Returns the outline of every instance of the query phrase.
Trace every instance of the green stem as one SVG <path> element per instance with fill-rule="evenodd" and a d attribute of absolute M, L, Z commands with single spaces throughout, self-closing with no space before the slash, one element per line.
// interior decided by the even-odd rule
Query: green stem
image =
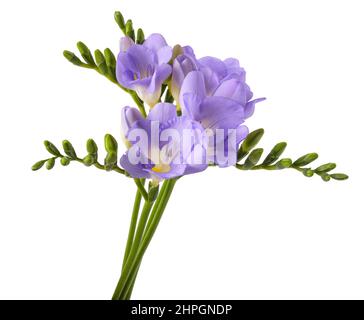
<path fill-rule="evenodd" d="M 138 269 L 141 263 L 143 257 L 147 249 L 158 226 L 162 216 L 172 192 L 177 179 L 171 179 L 165 181 L 162 188 L 161 192 L 157 200 L 161 199 L 155 206 L 152 214 L 150 218 L 150 222 L 147 227 L 139 247 L 136 252 L 135 256 L 130 255 L 128 262 L 130 261 L 130 265 L 126 268 L 124 268 L 124 271 L 121 276 L 118 284 L 116 293 L 113 298 L 121 300 L 126 298 L 127 296 L 131 294 L 130 290 L 133 283 L 133 279 L 136 275 Z M 119 295 L 116 294 L 120 291 Z"/>
<path fill-rule="evenodd" d="M 134 203 L 132 215 L 130 225 L 128 237 L 124 255 L 123 264 L 123 268 L 125 264 L 130 253 L 131 248 L 132 246 L 136 228 L 139 212 L 142 196 L 139 190 L 140 189 L 137 189 Z"/>
<path fill-rule="evenodd" d="M 145 201 L 148 201 L 148 194 L 144 187 L 144 185 L 141 181 L 141 179 L 135 178 L 134 181 L 138 188 Z"/>
<path fill-rule="evenodd" d="M 120 294 L 122 287 L 122 285 L 123 275 L 127 274 L 130 267 L 132 263 L 133 259 L 137 252 L 141 241 L 142 239 L 145 227 L 148 220 L 149 214 L 152 208 L 154 202 L 146 201 L 144 204 L 142 212 L 139 221 L 137 229 L 131 248 L 123 268 L 120 279 L 114 293 L 113 298 L 114 300 L 118 298 Z"/>

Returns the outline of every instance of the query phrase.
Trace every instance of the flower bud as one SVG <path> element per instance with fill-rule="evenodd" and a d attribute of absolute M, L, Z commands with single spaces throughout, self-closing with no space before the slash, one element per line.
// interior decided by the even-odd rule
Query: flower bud
<path fill-rule="evenodd" d="M 68 155 L 70 158 L 75 159 L 77 158 L 77 154 L 76 154 L 75 150 L 72 145 L 68 140 L 64 140 L 62 143 L 64 151 L 65 151 L 66 155 Z"/>
<path fill-rule="evenodd" d="M 36 162 L 32 167 L 31 169 L 34 171 L 36 171 L 43 167 L 44 163 L 45 165 L 46 160 L 43 160 Z"/>
<path fill-rule="evenodd" d="M 95 50 L 95 56 L 96 64 L 101 73 L 104 75 L 107 73 L 107 67 L 104 55 L 103 54 L 99 49 Z"/>
<path fill-rule="evenodd" d="M 55 156 L 59 156 L 61 155 L 59 151 L 55 146 L 55 145 L 51 143 L 52 142 L 46 140 L 45 142 L 44 140 L 44 144 L 48 152 Z"/>
<path fill-rule="evenodd" d="M 51 158 L 47 160 L 46 165 L 46 169 L 49 170 L 50 170 L 54 167 L 55 163 L 55 159 L 53 158 Z"/>
<path fill-rule="evenodd" d="M 64 56 L 68 61 L 77 66 L 81 66 L 83 63 L 74 53 L 66 50 L 63 53 Z"/>
<path fill-rule="evenodd" d="M 91 52 L 87 46 L 82 42 L 81 41 L 77 43 L 77 45 L 78 49 L 81 55 L 85 61 L 87 63 L 92 66 L 96 66 L 95 62 L 92 56 Z"/>

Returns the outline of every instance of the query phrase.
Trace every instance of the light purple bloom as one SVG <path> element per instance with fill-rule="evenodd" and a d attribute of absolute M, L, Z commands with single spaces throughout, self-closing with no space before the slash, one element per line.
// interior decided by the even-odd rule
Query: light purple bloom
<path fill-rule="evenodd" d="M 146 119 L 142 118 L 138 110 L 129 107 L 125 107 L 122 112 L 123 116 L 122 127 L 123 132 L 127 132 L 126 138 L 130 144 L 130 148 L 122 157 L 120 161 L 121 166 L 134 178 L 150 178 L 159 180 L 172 178 L 205 170 L 207 168 L 206 159 L 206 140 L 202 126 L 197 122 L 185 116 L 177 116 L 176 106 L 169 103 L 157 103 L 150 112 Z M 189 133 L 188 138 L 185 140 L 185 132 Z"/>
<path fill-rule="evenodd" d="M 168 64 L 172 57 L 172 48 L 168 46 L 164 38 L 159 34 L 151 34 L 142 45 L 132 43 L 130 38 L 126 37 L 121 39 L 120 46 L 121 51 L 118 56 L 116 70 L 116 75 L 118 82 L 124 87 L 136 91 L 140 98 L 152 107 L 157 103 L 160 97 L 162 84 L 170 75 L 173 68 Z"/>
<path fill-rule="evenodd" d="M 210 160 L 222 167 L 233 165 L 236 161 L 236 150 L 239 144 L 248 135 L 248 128 L 242 124 L 246 119 L 252 115 L 255 103 L 265 99 L 250 100 L 253 94 L 243 80 L 245 75 L 242 69 L 236 68 L 236 63 L 228 69 L 225 64 L 215 58 L 209 58 L 203 62 L 206 66 L 204 70 L 190 72 L 184 80 L 180 93 L 180 101 L 183 114 L 200 123 L 205 129 L 209 129 L 213 134 L 212 139 L 210 139 L 210 149 L 215 150 L 211 155 Z M 230 156 L 224 159 L 216 157 L 218 150 L 224 150 L 223 154 Z M 233 139 L 233 142 L 229 141 L 229 137 Z M 223 131 L 222 135 L 217 133 Z M 205 77 L 208 73 L 209 77 Z M 233 159 L 230 155 L 234 155 Z"/>

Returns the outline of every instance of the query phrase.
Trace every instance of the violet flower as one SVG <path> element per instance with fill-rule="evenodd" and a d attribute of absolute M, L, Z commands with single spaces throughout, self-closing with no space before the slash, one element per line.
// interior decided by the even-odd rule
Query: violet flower
<path fill-rule="evenodd" d="M 208 155 L 210 161 L 217 164 L 222 167 L 230 166 L 236 163 L 236 154 L 237 148 L 240 143 L 248 134 L 248 129 L 243 123 L 246 119 L 252 115 L 256 103 L 265 99 L 251 100 L 252 94 L 249 88 L 244 82 L 245 74 L 242 69 L 233 66 L 229 69 L 226 65 L 219 62 L 213 58 L 209 59 L 209 67 L 205 67 L 200 71 L 193 71 L 187 74 L 180 91 L 180 101 L 182 110 L 182 114 L 187 116 L 196 121 L 200 122 L 203 127 L 211 132 L 209 144 L 209 149 L 214 151 Z"/>
<path fill-rule="evenodd" d="M 176 106 L 169 103 L 158 103 L 150 112 L 146 119 L 143 119 L 138 110 L 130 107 L 124 107 L 122 114 L 122 126 L 123 132 L 127 132 L 126 137 L 130 146 L 128 150 L 122 157 L 120 161 L 121 166 L 134 178 L 149 178 L 157 180 L 168 179 L 205 170 L 207 168 L 206 155 L 207 141 L 202 126 L 197 122 L 186 116 L 177 116 Z"/>
<path fill-rule="evenodd" d="M 139 97 L 151 107 L 157 103 L 160 97 L 162 84 L 170 76 L 172 69 L 168 63 L 172 57 L 172 48 L 168 46 L 162 35 L 158 34 L 152 34 L 146 39 L 142 45 L 134 43 L 130 38 L 126 37 L 122 38 L 120 44 L 120 52 L 117 59 L 116 73 L 117 81 L 124 87 L 136 91 Z"/>

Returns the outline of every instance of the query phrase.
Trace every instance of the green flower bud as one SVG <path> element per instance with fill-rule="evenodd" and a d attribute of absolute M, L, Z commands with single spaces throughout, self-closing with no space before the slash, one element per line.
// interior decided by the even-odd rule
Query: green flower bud
<path fill-rule="evenodd" d="M 97 145 L 93 139 L 89 139 L 87 142 L 86 146 L 87 148 L 87 152 L 92 155 L 97 154 L 98 150 L 98 149 Z"/>
<path fill-rule="evenodd" d="M 126 35 L 130 37 L 134 42 L 135 40 L 135 32 L 134 32 L 132 20 L 129 19 L 126 23 L 125 27 L 125 31 Z"/>
<path fill-rule="evenodd" d="M 83 65 L 83 62 L 72 52 L 65 50 L 63 53 L 64 56 L 68 61 L 77 66 L 79 66 Z"/>
<path fill-rule="evenodd" d="M 242 160 L 258 143 L 264 134 L 264 129 L 257 129 L 249 134 L 245 139 L 241 145 L 238 151 L 237 158 L 238 161 Z"/>
<path fill-rule="evenodd" d="M 332 174 L 329 176 L 333 179 L 338 180 L 345 180 L 349 178 L 348 175 L 341 173 L 334 173 L 336 174 Z"/>
<path fill-rule="evenodd" d="M 46 165 L 46 169 L 49 170 L 50 170 L 54 167 L 55 163 L 55 159 L 53 158 L 51 158 L 47 160 Z"/>
<path fill-rule="evenodd" d="M 95 56 L 96 64 L 101 73 L 104 75 L 106 74 L 108 70 L 105 58 L 103 54 L 100 50 L 97 49 L 95 52 Z"/>
<path fill-rule="evenodd" d="M 296 160 L 293 164 L 293 166 L 297 167 L 301 167 L 306 165 L 314 161 L 318 158 L 318 154 L 316 153 L 310 153 L 303 156 Z"/>
<path fill-rule="evenodd" d="M 31 169 L 34 171 L 36 171 L 43 167 L 44 163 L 45 165 L 46 160 L 43 160 L 36 162 L 32 167 Z"/>
<path fill-rule="evenodd" d="M 90 154 L 89 154 L 83 158 L 83 162 L 86 166 L 90 166 L 94 164 L 96 161 L 96 160 L 94 156 Z"/>
<path fill-rule="evenodd" d="M 277 160 L 278 160 L 284 151 L 287 145 L 287 143 L 286 142 L 282 142 L 277 144 L 276 144 L 264 160 L 262 164 L 265 165 L 269 165 L 273 163 Z"/>
<path fill-rule="evenodd" d="M 286 158 L 279 160 L 275 165 L 275 167 L 278 169 L 283 169 L 291 167 L 292 163 L 292 160 L 288 158 Z"/>
<path fill-rule="evenodd" d="M 326 173 L 324 173 L 320 175 L 323 181 L 327 182 L 328 181 L 331 179 L 330 175 Z"/>
<path fill-rule="evenodd" d="M 55 146 L 55 145 L 51 143 L 52 142 L 46 140 L 45 142 L 44 140 L 44 145 L 48 152 L 55 156 L 59 156 L 61 155 L 59 151 Z"/>
<path fill-rule="evenodd" d="M 77 47 L 81 55 L 87 64 L 91 65 L 92 66 L 96 66 L 96 65 L 90 50 L 89 49 L 84 43 L 80 41 L 80 42 L 77 43 Z"/>
<path fill-rule="evenodd" d="M 263 149 L 261 148 L 257 148 L 250 153 L 243 166 L 245 170 L 246 169 L 250 169 L 256 165 L 259 161 L 262 155 L 263 151 Z"/>
<path fill-rule="evenodd" d="M 314 171 L 312 169 L 306 168 L 308 169 L 304 169 L 302 173 L 307 177 L 312 177 L 314 175 Z"/>
<path fill-rule="evenodd" d="M 336 164 L 334 163 L 329 163 L 322 165 L 315 169 L 315 172 L 318 173 L 324 172 L 328 172 L 336 168 Z"/>
<path fill-rule="evenodd" d="M 123 15 L 118 11 L 117 10 L 114 14 L 114 18 L 119 27 L 123 32 L 125 35 L 125 21 Z"/>
<path fill-rule="evenodd" d="M 65 140 L 62 142 L 64 151 L 71 159 L 75 159 L 77 158 L 77 154 L 76 154 L 75 150 L 72 145 L 68 140 Z"/>
<path fill-rule="evenodd" d="M 150 182 L 149 183 L 148 200 L 148 201 L 153 202 L 155 201 L 158 195 L 159 191 L 159 184 L 155 185 L 154 183 Z"/>
<path fill-rule="evenodd" d="M 117 154 L 115 152 L 112 152 L 108 153 L 105 159 L 105 170 L 110 171 L 111 171 L 116 164 L 117 162 Z"/>
<path fill-rule="evenodd" d="M 70 159 L 66 157 L 62 157 L 60 160 L 61 165 L 64 166 L 68 166 L 70 163 Z"/>
<path fill-rule="evenodd" d="M 137 44 L 143 44 L 143 43 L 145 39 L 144 33 L 142 29 L 140 27 L 137 31 Z"/>
<path fill-rule="evenodd" d="M 104 142 L 105 148 L 108 153 L 115 152 L 113 153 L 117 153 L 118 148 L 118 144 L 115 138 L 110 134 L 106 134 L 104 138 Z"/>

